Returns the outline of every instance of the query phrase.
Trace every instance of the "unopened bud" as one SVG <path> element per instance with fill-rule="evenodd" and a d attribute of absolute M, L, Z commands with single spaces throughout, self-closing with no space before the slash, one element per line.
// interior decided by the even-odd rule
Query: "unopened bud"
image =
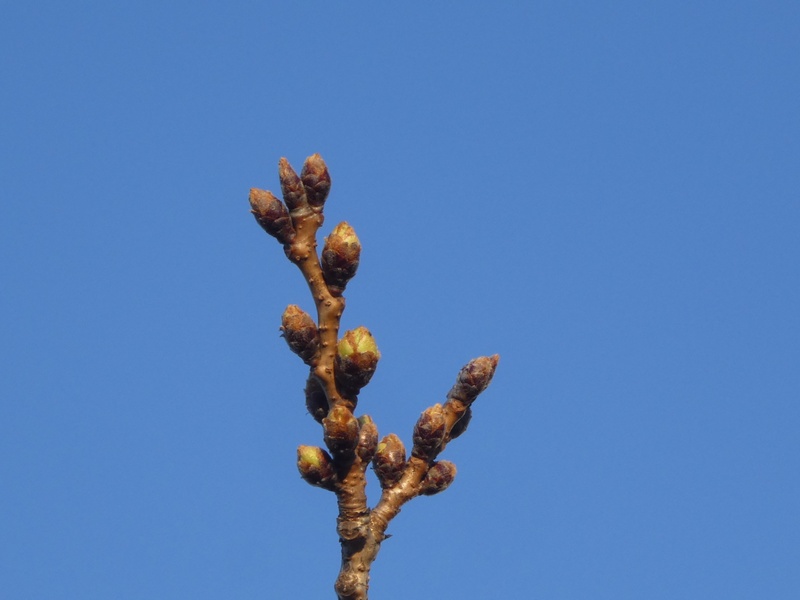
<path fill-rule="evenodd" d="M 445 413 L 441 404 L 436 404 L 427 409 L 422 413 L 415 426 L 413 434 L 413 444 L 412 454 L 417 457 L 429 460 L 433 459 L 436 455 L 444 439 L 446 431 L 446 422 Z"/>
<path fill-rule="evenodd" d="M 352 227 L 345 221 L 336 226 L 330 235 L 326 238 L 321 257 L 321 265 L 324 278 L 332 294 L 338 296 L 342 294 L 348 282 L 356 273 L 360 261 L 361 244 Z"/>
<path fill-rule="evenodd" d="M 301 174 L 301 179 L 304 186 L 308 203 L 315 211 L 320 212 L 322 209 L 329 192 L 331 185 L 331 179 L 326 165 L 322 158 L 319 154 L 313 154 L 306 159 Z"/>
<path fill-rule="evenodd" d="M 300 445 L 297 451 L 297 466 L 302 478 L 307 482 L 312 485 L 326 489 L 334 489 L 337 478 L 332 459 L 326 451 L 316 446 L 308 446 Z"/>
<path fill-rule="evenodd" d="M 335 369 L 336 382 L 342 391 L 347 393 L 356 394 L 369 382 L 375 371 L 380 358 L 380 354 L 373 336 L 366 327 L 361 326 L 353 330 L 347 331 L 338 342 Z"/>
<path fill-rule="evenodd" d="M 359 433 L 359 423 L 350 410 L 345 405 L 336 405 L 329 411 L 327 416 L 323 419 L 322 423 L 324 431 L 324 440 L 329 450 L 334 454 L 346 454 L 353 451 L 358 443 Z"/>
<path fill-rule="evenodd" d="M 458 437 L 465 432 L 471 420 L 472 416 L 472 411 L 471 407 L 467 407 L 466 410 L 459 420 L 455 422 L 455 423 L 451 429 L 450 436 L 450 440 L 454 439 Z"/>
<path fill-rule="evenodd" d="M 363 415 L 357 419 L 360 427 L 359 431 L 358 444 L 356 450 L 357 454 L 365 464 L 369 463 L 375 454 L 378 443 L 378 430 L 376 425 L 369 415 Z"/>
<path fill-rule="evenodd" d="M 456 398 L 468 405 L 472 403 L 480 393 L 484 391 L 489 384 L 495 372 L 500 356 L 496 354 L 490 357 L 481 357 L 474 359 L 462 368 L 458 375 L 456 383 L 448 394 L 448 398 Z"/>
<path fill-rule="evenodd" d="M 305 207 L 307 212 L 308 205 L 304 186 L 300 178 L 291 166 L 286 158 L 281 158 L 279 162 L 279 177 L 284 201 L 289 210 L 293 215 Z"/>
<path fill-rule="evenodd" d="M 306 407 L 309 413 L 318 423 L 322 423 L 323 419 L 327 416 L 329 408 L 327 397 L 322 387 L 319 383 L 317 379 L 312 376 L 307 381 L 305 389 Z"/>
<path fill-rule="evenodd" d="M 377 446 L 376 452 L 373 461 L 373 468 L 383 489 L 389 488 L 396 484 L 402 477 L 406 466 L 406 452 L 403 443 L 396 434 L 389 434 L 383 438 Z"/>
<path fill-rule="evenodd" d="M 286 206 L 275 196 L 269 191 L 251 188 L 249 198 L 252 213 L 259 224 L 268 234 L 274 237 L 283 244 L 289 244 L 296 235 Z"/>
<path fill-rule="evenodd" d="M 281 332 L 291 350 L 308 364 L 315 355 L 319 346 L 319 334 L 316 324 L 311 316 L 296 305 L 289 305 L 285 310 L 282 316 Z"/>
<path fill-rule="evenodd" d="M 445 490 L 454 480 L 457 470 L 455 465 L 451 462 L 442 460 L 434 463 L 428 471 L 420 485 L 420 495 L 433 495 Z"/>

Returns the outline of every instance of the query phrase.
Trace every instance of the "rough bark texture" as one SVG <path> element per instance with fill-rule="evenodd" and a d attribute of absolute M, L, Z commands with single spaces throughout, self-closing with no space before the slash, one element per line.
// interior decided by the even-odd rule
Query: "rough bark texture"
<path fill-rule="evenodd" d="M 436 460 L 449 441 L 462 434 L 471 417 L 471 404 L 490 382 L 500 358 L 496 355 L 472 360 L 462 369 L 444 404 L 437 404 L 423 411 L 414 429 L 411 457 L 406 457 L 402 442 L 391 434 L 378 443 L 378 430 L 367 414 L 356 420 L 354 415 L 360 390 L 368 383 L 381 356 L 370 333 L 363 327 L 346 333 L 339 339 L 339 325 L 345 306 L 343 291 L 356 272 L 362 247 L 352 228 L 345 223 L 338 225 L 326 240 L 321 259 L 317 251 L 317 232 L 324 222 L 323 210 L 330 186 L 330 176 L 322 158 L 315 154 L 307 159 L 299 176 L 283 157 L 278 164 L 283 203 L 270 192 L 253 188 L 250 193 L 251 210 L 260 226 L 282 244 L 287 258 L 298 266 L 309 287 L 317 312 L 316 322 L 300 308 L 290 304 L 283 316 L 281 329 L 290 348 L 311 368 L 306 388 L 306 403 L 311 415 L 323 426 L 323 439 L 329 451 L 310 446 L 298 447 L 298 470 L 309 484 L 335 492 L 338 504 L 337 530 L 341 545 L 342 563 L 334 587 L 339 600 L 367 600 L 370 569 L 386 536 L 386 528 L 405 503 L 419 495 L 431 495 L 447 489 L 456 474 L 455 464 Z M 375 508 L 369 509 L 366 494 L 366 468 L 373 461 L 383 492 Z"/>

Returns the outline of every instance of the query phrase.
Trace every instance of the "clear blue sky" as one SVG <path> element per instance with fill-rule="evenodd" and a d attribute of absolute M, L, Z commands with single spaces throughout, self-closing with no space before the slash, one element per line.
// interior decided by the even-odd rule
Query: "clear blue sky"
<path fill-rule="evenodd" d="M 364 245 L 360 271 L 348 289 L 344 327 L 368 326 L 384 356 L 358 407 L 407 441 L 420 410 L 443 399 L 461 365 L 479 354 L 502 354 L 495 381 L 476 406 L 473 424 L 444 454 L 460 468 L 455 484 L 441 496 L 414 500 L 395 520 L 373 571 L 372 597 L 587 599 L 796 599 L 800 593 L 800 6 L 795 2 L 580 2 L 315 3 L 265 2 L 9 2 L 0 10 L 0 250 L 0 577 L 4 598 L 61 600 L 330 598 L 339 560 L 333 496 L 302 483 L 294 466 L 296 445 L 321 443 L 321 432 L 303 408 L 304 367 L 278 336 L 280 314 L 289 302 L 313 308 L 300 275 L 248 214 L 248 188 L 278 189 L 276 162 L 284 155 L 298 168 L 310 153 L 321 152 L 334 177 L 324 234 L 342 219 L 352 223 Z"/>

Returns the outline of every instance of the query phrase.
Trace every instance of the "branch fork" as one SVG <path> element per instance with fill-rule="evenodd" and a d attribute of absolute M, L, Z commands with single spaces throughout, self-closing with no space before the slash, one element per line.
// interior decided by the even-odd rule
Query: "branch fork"
<path fill-rule="evenodd" d="M 281 244 L 288 259 L 297 265 L 308 285 L 315 305 L 316 320 L 297 305 L 289 305 L 283 314 L 280 329 L 290 349 L 310 368 L 305 390 L 307 411 L 322 426 L 325 448 L 302 445 L 297 449 L 297 464 L 302 478 L 309 484 L 335 493 L 338 505 L 337 531 L 342 551 L 341 567 L 334 588 L 340 600 L 367 600 L 370 568 L 387 536 L 386 529 L 405 503 L 418 496 L 439 494 L 453 482 L 457 471 L 454 463 L 436 459 L 450 441 L 464 433 L 472 415 L 471 405 L 490 383 L 498 363 L 498 355 L 475 358 L 462 368 L 443 405 L 437 403 L 422 412 L 413 430 L 413 446 L 409 457 L 399 436 L 391 434 L 379 439 L 377 426 L 368 415 L 355 416 L 359 393 L 369 383 L 381 356 L 372 334 L 363 326 L 339 335 L 340 322 L 345 306 L 344 290 L 357 271 L 362 247 L 352 227 L 345 222 L 337 225 L 325 240 L 321 255 L 317 251 L 317 233 L 324 221 L 323 209 L 331 186 L 329 171 L 318 153 L 307 158 L 299 176 L 284 157 L 280 160 L 278 169 L 283 202 L 268 190 L 250 189 L 251 212 L 261 227 Z M 370 510 L 366 495 L 366 470 L 371 463 L 383 491 L 376 505 Z"/>

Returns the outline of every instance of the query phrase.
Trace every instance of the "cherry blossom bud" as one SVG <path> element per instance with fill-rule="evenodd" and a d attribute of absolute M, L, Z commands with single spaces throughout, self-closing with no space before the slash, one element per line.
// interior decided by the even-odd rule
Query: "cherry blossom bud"
<path fill-rule="evenodd" d="M 345 221 L 336 226 L 330 235 L 326 238 L 321 257 L 321 265 L 324 278 L 332 294 L 338 297 L 342 294 L 347 284 L 356 272 L 360 261 L 361 244 L 352 227 Z"/>
<path fill-rule="evenodd" d="M 291 214 L 294 215 L 308 211 L 308 204 L 305 189 L 300 178 L 291 166 L 286 158 L 281 158 L 279 162 L 279 177 L 284 201 Z"/>
<path fill-rule="evenodd" d="M 318 447 L 301 445 L 297 451 L 297 466 L 302 478 L 307 482 L 312 485 L 326 489 L 332 490 L 335 486 L 337 478 L 331 457 L 326 451 Z"/>
<path fill-rule="evenodd" d="M 296 235 L 286 206 L 273 194 L 268 191 L 252 188 L 249 197 L 252 213 L 259 224 L 268 234 L 274 237 L 283 244 L 289 244 Z"/>
<path fill-rule="evenodd" d="M 378 442 L 378 430 L 376 425 L 369 415 L 363 415 L 357 419 L 360 427 L 359 432 L 358 444 L 356 450 L 363 463 L 368 464 L 372 459 L 375 453 Z"/>
<path fill-rule="evenodd" d="M 345 405 L 336 405 L 329 411 L 327 416 L 323 419 L 322 423 L 324 431 L 324 440 L 328 448 L 334 455 L 341 454 L 347 454 L 353 451 L 357 445 L 359 440 L 359 423 L 350 410 Z"/>
<path fill-rule="evenodd" d="M 311 316 L 296 305 L 289 305 L 285 310 L 282 316 L 281 332 L 291 350 L 308 364 L 315 355 L 319 346 L 319 334 L 316 324 Z"/>
<path fill-rule="evenodd" d="M 389 488 L 396 484 L 402 477 L 406 466 L 406 452 L 403 443 L 396 434 L 389 434 L 383 438 L 377 446 L 376 452 L 373 461 L 373 468 L 383 489 Z"/>
<path fill-rule="evenodd" d="M 429 470 L 423 479 L 420 485 L 420 495 L 433 495 L 445 490 L 454 480 L 457 470 L 455 465 L 451 462 L 442 460 L 434 463 Z"/>
<path fill-rule="evenodd" d="M 304 187 L 308 203 L 315 212 L 321 212 L 328 195 L 331 185 L 331 179 L 326 165 L 322 158 L 319 154 L 314 154 L 306 159 L 300 176 Z"/>
<path fill-rule="evenodd" d="M 484 391 L 489 384 L 495 372 L 499 359 L 499 355 L 494 355 L 490 357 L 481 357 L 474 359 L 462 368 L 458 375 L 456 383 L 448 394 L 448 398 L 453 398 L 458 399 L 468 405 L 472 403 L 480 393 Z"/>
<path fill-rule="evenodd" d="M 415 426 L 413 434 L 413 444 L 412 455 L 421 458 L 428 460 L 432 460 L 437 454 L 442 443 L 446 432 L 446 422 L 445 413 L 441 404 L 436 404 L 427 409 L 422 413 Z"/>
<path fill-rule="evenodd" d="M 328 401 L 324 391 L 317 379 L 312 376 L 307 381 L 305 389 L 306 407 L 309 413 L 317 422 L 321 424 L 324 418 L 327 416 L 329 408 Z"/>
<path fill-rule="evenodd" d="M 338 342 L 335 369 L 336 383 L 344 393 L 357 394 L 371 379 L 376 369 L 380 357 L 380 353 L 375 342 L 374 338 L 367 328 L 362 326 L 353 330 L 347 331 Z"/>

